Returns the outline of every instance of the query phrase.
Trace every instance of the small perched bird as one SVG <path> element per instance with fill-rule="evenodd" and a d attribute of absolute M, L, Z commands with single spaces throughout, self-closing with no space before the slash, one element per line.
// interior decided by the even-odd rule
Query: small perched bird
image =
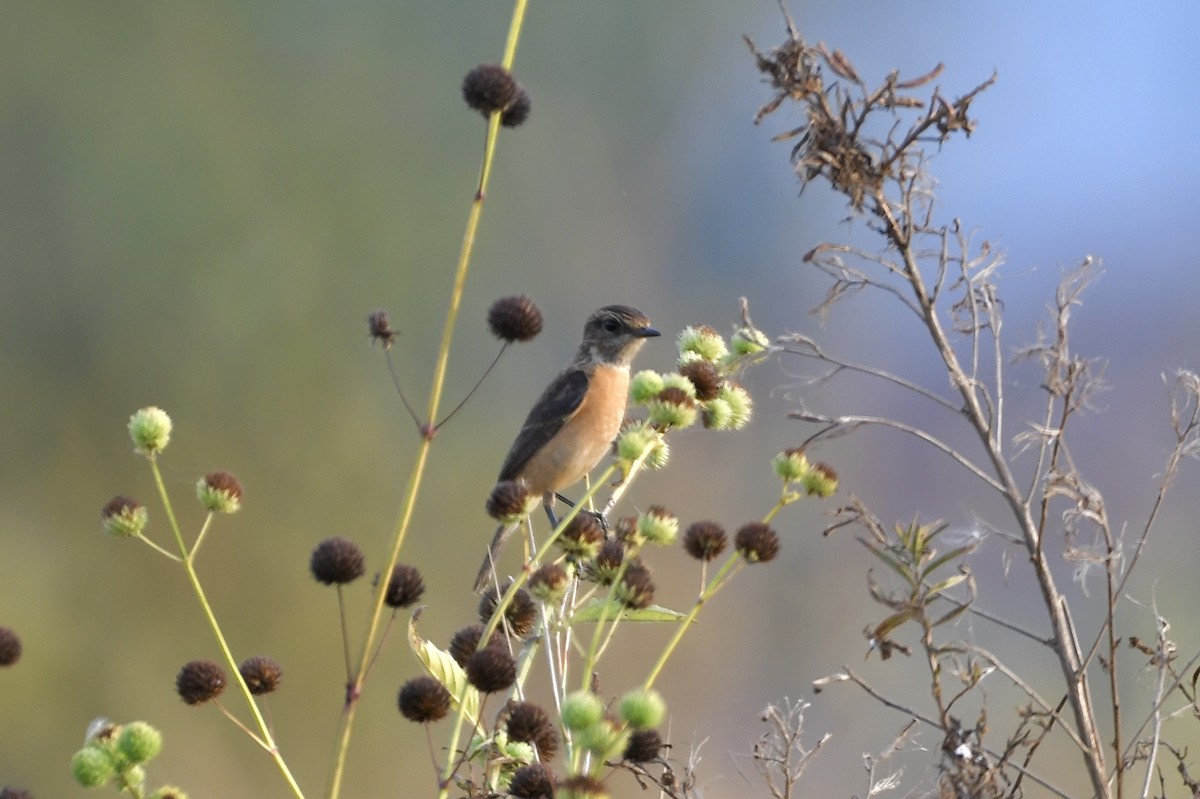
<path fill-rule="evenodd" d="M 541 497 L 550 517 L 556 493 L 580 481 L 604 457 L 620 430 L 626 409 L 631 362 L 647 338 L 661 335 L 644 313 L 626 305 L 609 305 L 594 312 L 585 324 L 581 343 L 571 363 L 552 380 L 532 408 L 502 466 L 497 482 L 521 480 L 532 494 Z M 475 584 L 476 592 L 482 591 L 492 573 L 495 557 L 516 525 L 502 525 L 497 529 Z"/>

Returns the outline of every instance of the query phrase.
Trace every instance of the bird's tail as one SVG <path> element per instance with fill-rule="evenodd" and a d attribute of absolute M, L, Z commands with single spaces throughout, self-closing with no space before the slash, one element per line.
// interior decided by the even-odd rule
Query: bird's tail
<path fill-rule="evenodd" d="M 501 525 L 497 528 L 480 569 L 474 585 L 474 591 L 478 594 L 482 593 L 491 580 L 495 572 L 494 567 L 495 561 L 505 543 L 513 531 L 517 529 L 518 524 Z"/>

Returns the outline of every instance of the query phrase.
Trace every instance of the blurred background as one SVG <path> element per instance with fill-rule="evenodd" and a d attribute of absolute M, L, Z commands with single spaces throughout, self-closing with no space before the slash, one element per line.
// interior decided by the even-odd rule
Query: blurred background
<path fill-rule="evenodd" d="M 144 546 L 103 536 L 98 511 L 114 493 L 132 494 L 150 508 L 152 538 L 171 543 L 147 467 L 131 450 L 124 424 L 137 407 L 161 405 L 177 425 L 162 465 L 185 527 L 193 532 L 203 518 L 191 499 L 195 478 L 216 467 L 234 471 L 246 485 L 245 509 L 212 529 L 198 567 L 238 657 L 269 653 L 284 665 L 284 687 L 270 702 L 280 744 L 310 797 L 324 788 L 344 684 L 336 596 L 308 576 L 308 553 L 322 537 L 352 536 L 380 568 L 418 441 L 365 326 L 368 312 L 386 308 L 402 334 L 393 354 L 411 397 L 423 407 L 483 141 L 484 122 L 460 102 L 460 79 L 475 64 L 500 59 L 510 3 L 130 2 L 9 3 L 0 39 L 0 622 L 23 636 L 24 658 L 0 677 L 0 784 L 23 785 L 39 797 L 79 796 L 67 767 L 93 717 L 152 721 L 166 736 L 150 782 L 179 784 L 193 796 L 288 796 L 272 764 L 211 707 L 188 709 L 173 693 L 174 676 L 185 660 L 220 656 L 180 571 Z M 824 184 L 799 194 L 785 145 L 769 139 L 803 121 L 787 106 L 756 128 L 751 117 L 770 96 L 741 37 L 771 48 L 785 39 L 777 4 L 758 2 L 532 4 L 514 70 L 533 97 L 530 121 L 502 136 L 447 382 L 448 404 L 463 396 L 498 348 L 485 326 L 486 307 L 502 294 L 528 293 L 547 315 L 544 335 L 507 353 L 500 367 L 437 440 L 404 559 L 423 568 L 428 588 L 421 630 L 440 644 L 475 616 L 469 585 L 492 529 L 482 505 L 506 449 L 538 389 L 572 354 L 584 315 L 604 303 L 635 303 L 668 335 L 645 348 L 640 365 L 669 369 L 673 335 L 690 322 L 729 330 L 745 295 L 756 323 L 771 335 L 802 330 L 840 352 L 945 390 L 945 377 L 913 322 L 874 296 L 844 304 L 825 324 L 810 314 L 828 283 L 799 257 L 822 240 L 868 240 Z M 1139 530 L 1170 444 L 1164 373 L 1199 365 L 1195 204 L 1194 3 L 1087 3 L 793 2 L 790 7 L 806 38 L 842 49 L 870 84 L 894 69 L 915 76 L 943 61 L 942 92 L 956 97 L 998 71 L 1000 81 L 973 104 L 977 133 L 951 143 L 933 160 L 942 220 L 955 217 L 1008 254 L 1001 281 L 1010 349 L 1031 342 L 1061 272 L 1090 253 L 1106 265 L 1076 316 L 1075 348 L 1105 360 L 1110 389 L 1080 425 L 1074 454 L 1106 496 L 1114 525 Z M 928 709 L 920 662 L 869 657 L 861 630 L 883 616 L 867 599 L 865 573 L 874 563 L 848 531 L 821 537 L 833 500 L 790 507 L 776 519 L 784 544 L 779 560 L 743 573 L 702 615 L 660 683 L 673 712 L 669 734 L 679 760 L 699 749 L 699 785 L 710 799 L 752 795 L 752 748 L 766 704 L 806 696 L 808 737 L 835 734 L 804 782 L 806 796 L 866 795 L 863 755 L 885 749 L 906 720 L 842 686 L 813 697 L 810 682 L 848 663 L 897 699 Z M 803 362 L 779 358 L 749 373 L 756 419 L 740 434 L 688 430 L 674 438 L 672 467 L 640 480 L 625 510 L 661 502 L 687 522 L 712 517 L 732 528 L 767 511 L 778 493 L 768 460 L 811 433 L 785 416 L 794 407 L 893 414 L 967 440 L 953 419 L 859 381 L 806 388 Z M 817 452 L 886 521 L 945 519 L 958 534 L 1007 524 L 994 499 L 927 449 L 885 433 L 862 433 Z M 422 796 L 432 784 L 422 732 L 395 712 L 396 689 L 419 668 L 396 633 L 369 681 L 350 757 L 346 796 Z M 1128 593 L 1171 618 L 1181 653 L 1194 653 L 1196 467 L 1188 463 Z M 971 559 L 987 609 L 1044 631 L 1020 554 L 990 537 Z M 631 628 L 601 667 L 604 690 L 616 695 L 638 681 L 670 632 Z M 1054 661 L 994 627 L 965 619 L 953 633 L 1009 654 L 1038 687 L 1057 698 Z M 684 608 L 695 593 L 695 569 L 679 553 L 651 553 L 662 603 Z M 1142 721 L 1155 675 L 1127 662 L 1127 719 Z M 922 730 L 904 784 L 929 787 L 939 739 Z M 1017 700 L 998 683 L 990 691 L 993 746 L 1001 746 Z M 1016 411 L 1035 406 L 1037 373 L 1018 368 L 1008 389 Z M 1086 792 L 1076 757 L 1064 748 L 1050 771 L 1067 790 Z M 347 591 L 353 641 L 363 630 L 370 587 L 364 579 Z M 1153 616 L 1128 605 L 1123 632 L 1153 639 Z M 1059 564 L 1063 587 L 1085 602 L 1069 564 Z M 642 795 L 631 779 L 619 774 L 613 796 Z M 1081 611 L 1077 622 L 1090 640 L 1100 616 Z"/>

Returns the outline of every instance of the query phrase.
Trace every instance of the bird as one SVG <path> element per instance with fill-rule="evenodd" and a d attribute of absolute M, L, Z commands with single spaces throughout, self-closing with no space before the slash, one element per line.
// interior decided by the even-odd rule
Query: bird
<path fill-rule="evenodd" d="M 572 361 L 549 384 L 532 407 L 501 468 L 497 482 L 520 481 L 533 496 L 540 496 L 552 523 L 556 523 L 552 509 L 557 493 L 583 479 L 604 457 L 619 432 L 625 415 L 631 363 L 647 339 L 661 335 L 645 314 L 634 308 L 619 304 L 602 307 L 590 315 L 584 325 L 582 339 Z M 475 591 L 481 593 L 492 573 L 496 556 L 516 525 L 501 525 L 496 531 L 476 580 Z"/>

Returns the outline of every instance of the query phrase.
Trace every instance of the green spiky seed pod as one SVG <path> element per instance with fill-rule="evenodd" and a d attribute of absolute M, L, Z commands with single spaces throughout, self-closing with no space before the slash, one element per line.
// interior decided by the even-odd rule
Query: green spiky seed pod
<path fill-rule="evenodd" d="M 677 538 L 679 527 L 679 519 L 661 506 L 655 505 L 639 516 L 637 522 L 637 532 L 647 542 L 665 546 L 672 544 Z"/>
<path fill-rule="evenodd" d="M 633 403 L 639 405 L 644 405 L 656 396 L 665 386 L 663 376 L 652 370 L 642 370 L 633 375 L 630 382 L 630 398 Z"/>
<path fill-rule="evenodd" d="M 129 763 L 139 764 L 147 762 L 155 757 L 161 751 L 162 743 L 162 735 L 158 730 L 146 722 L 134 721 L 123 726 L 117 738 L 116 745 L 116 751 Z"/>
<path fill-rule="evenodd" d="M 662 723 L 666 710 L 666 705 L 660 693 L 652 689 L 638 689 L 630 690 L 621 699 L 619 705 L 619 718 L 633 729 L 644 729 L 656 727 Z"/>
<path fill-rule="evenodd" d="M 722 336 L 713 328 L 706 326 L 687 326 L 679 335 L 677 342 L 678 350 L 681 355 L 691 352 L 695 353 L 705 360 L 715 363 L 721 362 L 728 355 L 728 348 Z"/>
<path fill-rule="evenodd" d="M 101 521 L 102 529 L 108 534 L 114 537 L 131 537 L 139 535 L 143 531 L 148 520 L 148 511 L 135 500 L 127 496 L 119 495 L 110 500 L 103 508 L 101 514 Z"/>
<path fill-rule="evenodd" d="M 810 470 L 810 465 L 802 448 L 790 448 L 776 455 L 772 461 L 772 467 L 777 476 L 786 483 L 799 482 L 804 479 Z"/>
<path fill-rule="evenodd" d="M 741 429 L 751 420 L 753 404 L 749 393 L 739 386 L 730 384 L 726 384 L 720 391 L 718 398 L 728 404 L 730 411 L 729 429 Z"/>
<path fill-rule="evenodd" d="M 116 774 L 117 769 L 111 754 L 103 749 L 93 746 L 88 746 L 75 753 L 71 760 L 70 767 L 73 778 L 81 786 L 85 788 L 94 788 L 101 787 L 109 783 Z"/>
<path fill-rule="evenodd" d="M 241 483 L 232 473 L 225 471 L 214 471 L 206 475 L 197 482 L 196 490 L 198 499 L 207 511 L 217 513 L 234 513 L 240 509 L 243 492 Z"/>
<path fill-rule="evenodd" d="M 816 463 L 802 479 L 801 483 L 808 495 L 823 498 L 830 496 L 837 491 L 838 483 L 838 477 L 833 468 L 824 463 Z"/>
<path fill-rule="evenodd" d="M 604 715 L 604 705 L 600 698 L 589 691 L 577 691 L 568 695 L 563 702 L 561 712 L 561 720 L 565 728 L 574 732 L 578 732 L 597 724 Z"/>
<path fill-rule="evenodd" d="M 649 418 L 652 423 L 661 428 L 669 428 L 682 429 L 688 427 L 696 421 L 698 414 L 695 400 L 682 388 L 669 386 L 648 403 Z"/>
<path fill-rule="evenodd" d="M 139 410 L 131 416 L 128 425 L 128 431 L 138 453 L 150 457 L 159 454 L 169 443 L 173 423 L 167 413 L 156 407 L 151 406 Z"/>

